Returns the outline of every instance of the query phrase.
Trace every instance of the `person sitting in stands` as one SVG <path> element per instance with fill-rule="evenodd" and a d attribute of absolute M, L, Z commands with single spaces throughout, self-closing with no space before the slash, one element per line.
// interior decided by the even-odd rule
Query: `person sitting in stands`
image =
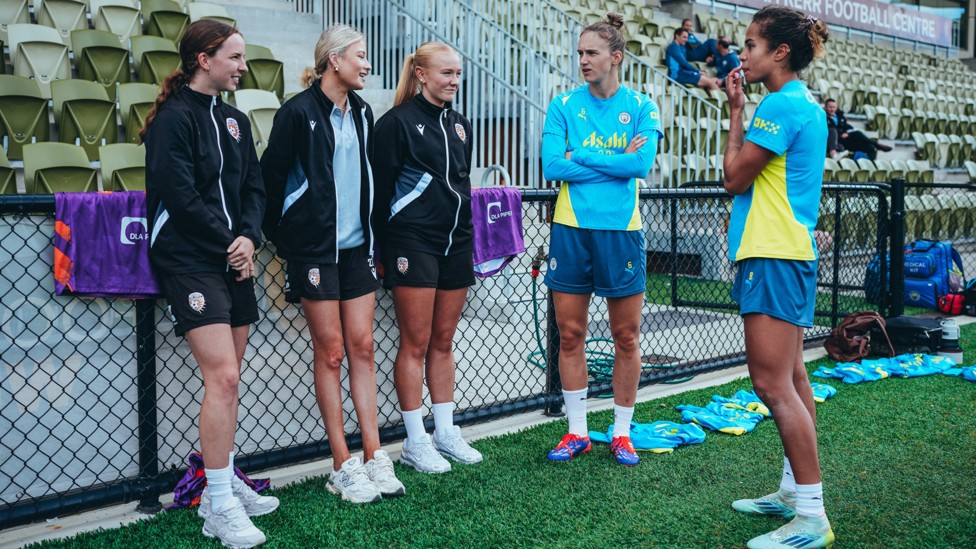
<path fill-rule="evenodd" d="M 698 39 L 694 33 L 694 27 L 692 19 L 683 19 L 681 28 L 688 32 L 688 40 L 685 47 L 686 51 L 686 58 L 691 61 L 700 62 L 705 62 L 710 66 L 714 65 L 718 52 L 716 39 L 708 39 L 703 42 Z"/>
<path fill-rule="evenodd" d="M 719 90 L 721 81 L 716 78 L 711 78 L 698 69 L 687 60 L 685 47 L 688 41 L 689 32 L 683 28 L 675 29 L 673 42 L 666 49 L 666 60 L 668 68 L 669 77 L 683 84 L 693 84 L 709 90 Z"/>
<path fill-rule="evenodd" d="M 843 111 L 839 110 L 835 100 L 828 98 L 824 103 L 824 109 L 827 115 L 828 130 L 832 128 L 837 131 L 839 144 L 845 149 L 855 154 L 859 152 L 864 154 L 872 161 L 876 159 L 878 150 L 886 152 L 892 151 L 892 147 L 871 139 L 848 123 Z"/>
<path fill-rule="evenodd" d="M 717 77 L 723 85 L 725 79 L 731 70 L 741 65 L 738 55 L 730 49 L 730 40 L 726 37 L 722 37 L 716 42 L 717 54 L 714 59 L 717 73 Z"/>

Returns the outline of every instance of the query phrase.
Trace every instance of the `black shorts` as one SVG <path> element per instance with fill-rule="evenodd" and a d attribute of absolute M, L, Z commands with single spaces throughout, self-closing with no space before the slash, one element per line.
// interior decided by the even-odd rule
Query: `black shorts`
<path fill-rule="evenodd" d="M 188 330 L 211 324 L 228 324 L 232 327 L 244 326 L 259 321 L 259 316 L 252 277 L 239 282 L 235 280 L 238 272 L 232 271 L 226 273 L 159 274 L 158 279 L 168 303 L 176 334 L 183 337 Z"/>
<path fill-rule="evenodd" d="M 375 291 L 379 288 L 372 259 L 369 253 L 368 246 L 364 244 L 355 248 L 340 250 L 337 264 L 308 264 L 289 261 L 286 270 L 285 299 L 291 303 L 300 303 L 302 298 L 314 300 L 337 300 L 344 301 L 354 299 Z"/>
<path fill-rule="evenodd" d="M 452 290 L 474 286 L 473 252 L 469 252 L 444 256 L 404 249 L 390 245 L 382 247 L 384 262 L 384 284 L 386 288 L 401 286 L 431 288 L 442 290 Z"/>

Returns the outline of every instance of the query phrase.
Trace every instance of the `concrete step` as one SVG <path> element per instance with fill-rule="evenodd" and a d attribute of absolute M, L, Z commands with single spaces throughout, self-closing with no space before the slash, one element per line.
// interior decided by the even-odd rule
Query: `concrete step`
<path fill-rule="evenodd" d="M 270 9 L 281 11 L 295 12 L 294 2 L 291 0 L 206 0 L 207 3 L 238 7 Z"/>

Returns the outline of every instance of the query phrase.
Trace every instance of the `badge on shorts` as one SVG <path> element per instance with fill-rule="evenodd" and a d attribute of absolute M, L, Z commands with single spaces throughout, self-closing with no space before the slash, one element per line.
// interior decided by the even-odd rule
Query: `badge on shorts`
<path fill-rule="evenodd" d="M 197 292 L 193 292 L 188 295 L 188 303 L 190 307 L 193 311 L 197 313 L 202 314 L 206 305 L 205 296 L 201 293 Z"/>
<path fill-rule="evenodd" d="M 629 113 L 625 112 L 621 112 L 618 116 L 618 121 L 622 124 L 628 124 L 631 120 L 631 116 Z"/>
<path fill-rule="evenodd" d="M 556 257 L 555 259 L 554 257 L 550 259 L 550 270 L 555 270 L 557 266 L 557 264 Z"/>
<path fill-rule="evenodd" d="M 229 117 L 226 120 L 226 126 L 230 134 L 234 137 L 237 142 L 239 142 L 241 135 L 240 128 L 236 119 Z"/>
<path fill-rule="evenodd" d="M 457 133 L 462 142 L 466 143 L 467 139 L 466 134 L 466 132 L 464 128 L 460 123 L 456 123 L 455 126 L 456 133 Z"/>
<path fill-rule="evenodd" d="M 404 257 L 397 257 L 397 268 L 398 272 L 402 275 L 406 275 L 407 271 L 409 270 L 409 266 L 408 259 Z"/>
<path fill-rule="evenodd" d="M 311 285 L 318 288 L 321 280 L 320 276 L 320 272 L 318 268 L 311 268 L 308 272 L 308 280 Z"/>

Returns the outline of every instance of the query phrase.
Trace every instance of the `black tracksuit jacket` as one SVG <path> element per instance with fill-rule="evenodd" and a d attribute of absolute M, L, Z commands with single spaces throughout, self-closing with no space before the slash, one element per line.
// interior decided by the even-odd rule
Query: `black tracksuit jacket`
<path fill-rule="evenodd" d="M 248 119 L 245 114 L 214 96 L 199 93 L 185 86 L 161 105 L 145 137 L 147 206 L 150 236 L 150 259 L 155 269 L 172 274 L 227 271 L 227 249 L 239 235 L 252 239 L 256 249 L 261 243 L 260 223 L 264 213 L 265 193 Z"/>
<path fill-rule="evenodd" d="M 443 107 L 434 106 L 419 93 L 413 100 L 394 107 L 377 122 L 374 138 L 373 166 L 376 180 L 377 196 L 375 218 L 380 229 L 381 241 L 405 249 L 445 256 L 471 252 L 473 248 L 473 233 L 471 215 L 471 189 L 469 173 L 472 155 L 472 132 L 470 122 L 448 104 Z"/>
<path fill-rule="evenodd" d="M 315 80 L 310 87 L 287 101 L 276 113 L 268 147 L 262 156 L 261 165 L 267 190 L 267 206 L 263 226 L 266 237 L 276 244 L 278 255 L 288 260 L 314 264 L 335 264 L 338 260 L 337 227 L 337 184 L 358 184 L 361 190 L 360 214 L 364 237 L 371 255 L 373 247 L 373 234 L 370 223 L 373 201 L 373 182 L 368 153 L 373 117 L 371 107 L 353 92 L 349 92 L 347 100 L 359 140 L 361 181 L 357 182 L 336 182 L 333 170 L 333 159 L 335 151 L 335 136 L 330 117 L 335 104 L 320 90 L 320 80 Z"/>

